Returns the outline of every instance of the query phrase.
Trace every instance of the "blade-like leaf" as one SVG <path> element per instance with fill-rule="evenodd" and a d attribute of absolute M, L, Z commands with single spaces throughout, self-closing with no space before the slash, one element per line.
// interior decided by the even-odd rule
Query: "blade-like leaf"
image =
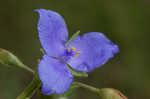
<path fill-rule="evenodd" d="M 34 79 L 32 81 L 24 90 L 17 98 L 18 99 L 31 99 L 31 98 L 35 93 L 41 86 L 41 83 L 37 75 L 36 75 Z"/>

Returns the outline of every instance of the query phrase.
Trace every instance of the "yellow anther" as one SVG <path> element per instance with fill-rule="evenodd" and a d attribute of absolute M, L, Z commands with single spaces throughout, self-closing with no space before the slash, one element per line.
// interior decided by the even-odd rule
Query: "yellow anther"
<path fill-rule="evenodd" d="M 72 47 L 72 49 L 75 53 L 76 52 L 76 48 L 74 47 Z"/>
<path fill-rule="evenodd" d="M 80 50 L 81 51 L 77 51 L 76 55 L 73 57 L 77 58 L 79 55 L 80 54 L 83 52 Z"/>
<path fill-rule="evenodd" d="M 70 52 L 71 51 L 70 48 L 67 48 L 67 51 Z"/>
<path fill-rule="evenodd" d="M 77 58 L 79 54 L 78 51 L 74 57 Z"/>

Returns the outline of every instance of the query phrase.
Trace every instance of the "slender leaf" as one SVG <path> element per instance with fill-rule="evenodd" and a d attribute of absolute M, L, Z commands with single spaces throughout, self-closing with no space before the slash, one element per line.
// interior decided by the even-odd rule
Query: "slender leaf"
<path fill-rule="evenodd" d="M 35 93 L 41 86 L 41 83 L 38 77 L 37 78 L 37 74 L 34 79 L 32 81 L 24 90 L 17 98 L 18 99 L 31 99 L 31 98 Z"/>

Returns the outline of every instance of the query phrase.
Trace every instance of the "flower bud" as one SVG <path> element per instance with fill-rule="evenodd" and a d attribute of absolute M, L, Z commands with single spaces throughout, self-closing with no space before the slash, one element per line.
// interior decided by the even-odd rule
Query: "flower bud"
<path fill-rule="evenodd" d="M 25 65 L 14 55 L 10 52 L 4 49 L 1 49 L 0 47 L 0 63 L 11 66 L 20 67 L 25 69 L 33 73 L 34 71 Z"/>
<path fill-rule="evenodd" d="M 125 96 L 119 91 L 115 89 L 111 88 L 104 88 L 100 90 L 100 93 L 101 99 L 127 99 L 127 97 Z"/>

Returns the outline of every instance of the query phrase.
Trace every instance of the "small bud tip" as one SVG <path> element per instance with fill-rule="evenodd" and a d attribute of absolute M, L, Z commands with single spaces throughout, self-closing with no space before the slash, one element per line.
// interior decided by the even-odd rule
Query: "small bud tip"
<path fill-rule="evenodd" d="M 129 99 L 119 91 L 115 89 L 111 88 L 104 88 L 100 90 L 100 94 L 102 99 Z"/>

